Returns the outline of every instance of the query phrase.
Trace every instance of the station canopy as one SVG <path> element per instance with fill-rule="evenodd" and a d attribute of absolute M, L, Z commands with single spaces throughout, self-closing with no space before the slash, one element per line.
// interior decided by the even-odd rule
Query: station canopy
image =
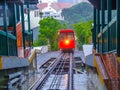
<path fill-rule="evenodd" d="M 6 0 L 7 3 L 15 3 L 13 2 L 17 3 L 21 3 L 28 4 L 26 3 L 33 4 L 37 4 L 38 2 L 38 0 Z M 5 0 L 0 0 L 0 3 L 3 3 L 4 1 Z"/>
<path fill-rule="evenodd" d="M 89 0 L 90 3 L 97 9 L 101 9 L 101 1 L 103 0 Z M 111 0 L 111 9 L 114 10 L 116 9 L 116 0 Z M 107 9 L 107 1 L 109 0 L 104 0 L 105 2 L 105 9 Z"/>

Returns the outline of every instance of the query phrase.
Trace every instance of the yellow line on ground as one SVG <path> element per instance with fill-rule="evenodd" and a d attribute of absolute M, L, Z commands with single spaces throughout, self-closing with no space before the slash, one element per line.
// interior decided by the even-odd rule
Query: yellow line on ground
<path fill-rule="evenodd" d="M 0 69 L 2 69 L 2 57 L 0 55 Z"/>

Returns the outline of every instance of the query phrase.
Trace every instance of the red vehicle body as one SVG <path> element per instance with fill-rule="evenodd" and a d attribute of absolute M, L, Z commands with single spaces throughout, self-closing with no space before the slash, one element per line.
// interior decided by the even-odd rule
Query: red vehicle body
<path fill-rule="evenodd" d="M 75 37 L 74 30 L 70 29 L 66 29 L 68 30 L 60 30 L 59 33 L 59 46 L 60 50 L 62 50 L 64 52 L 73 52 L 75 48 Z"/>

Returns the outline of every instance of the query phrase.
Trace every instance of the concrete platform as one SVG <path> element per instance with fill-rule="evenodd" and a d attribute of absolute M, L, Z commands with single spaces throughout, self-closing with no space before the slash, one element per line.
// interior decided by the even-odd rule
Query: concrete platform
<path fill-rule="evenodd" d="M 37 56 L 37 68 L 39 71 L 39 67 L 50 59 L 53 58 L 57 58 L 58 56 L 59 54 L 60 56 L 60 51 L 55 51 L 57 52 L 50 52 L 39 54 Z"/>
<path fill-rule="evenodd" d="M 0 55 L 0 69 L 10 69 L 14 68 L 23 67 L 29 66 L 29 60 L 25 58 L 21 58 L 13 56 L 7 57 L 3 56 L 1 57 Z"/>

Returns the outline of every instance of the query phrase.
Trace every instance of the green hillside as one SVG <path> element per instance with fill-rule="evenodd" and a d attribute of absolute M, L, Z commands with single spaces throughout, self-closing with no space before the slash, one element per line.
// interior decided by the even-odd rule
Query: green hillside
<path fill-rule="evenodd" d="M 65 21 L 69 24 L 75 24 L 73 23 L 83 22 L 84 21 L 85 22 L 93 19 L 93 8 L 91 4 L 83 2 L 84 3 L 80 3 L 73 6 L 71 8 L 65 9 L 62 10 L 62 16 L 64 16 Z"/>

